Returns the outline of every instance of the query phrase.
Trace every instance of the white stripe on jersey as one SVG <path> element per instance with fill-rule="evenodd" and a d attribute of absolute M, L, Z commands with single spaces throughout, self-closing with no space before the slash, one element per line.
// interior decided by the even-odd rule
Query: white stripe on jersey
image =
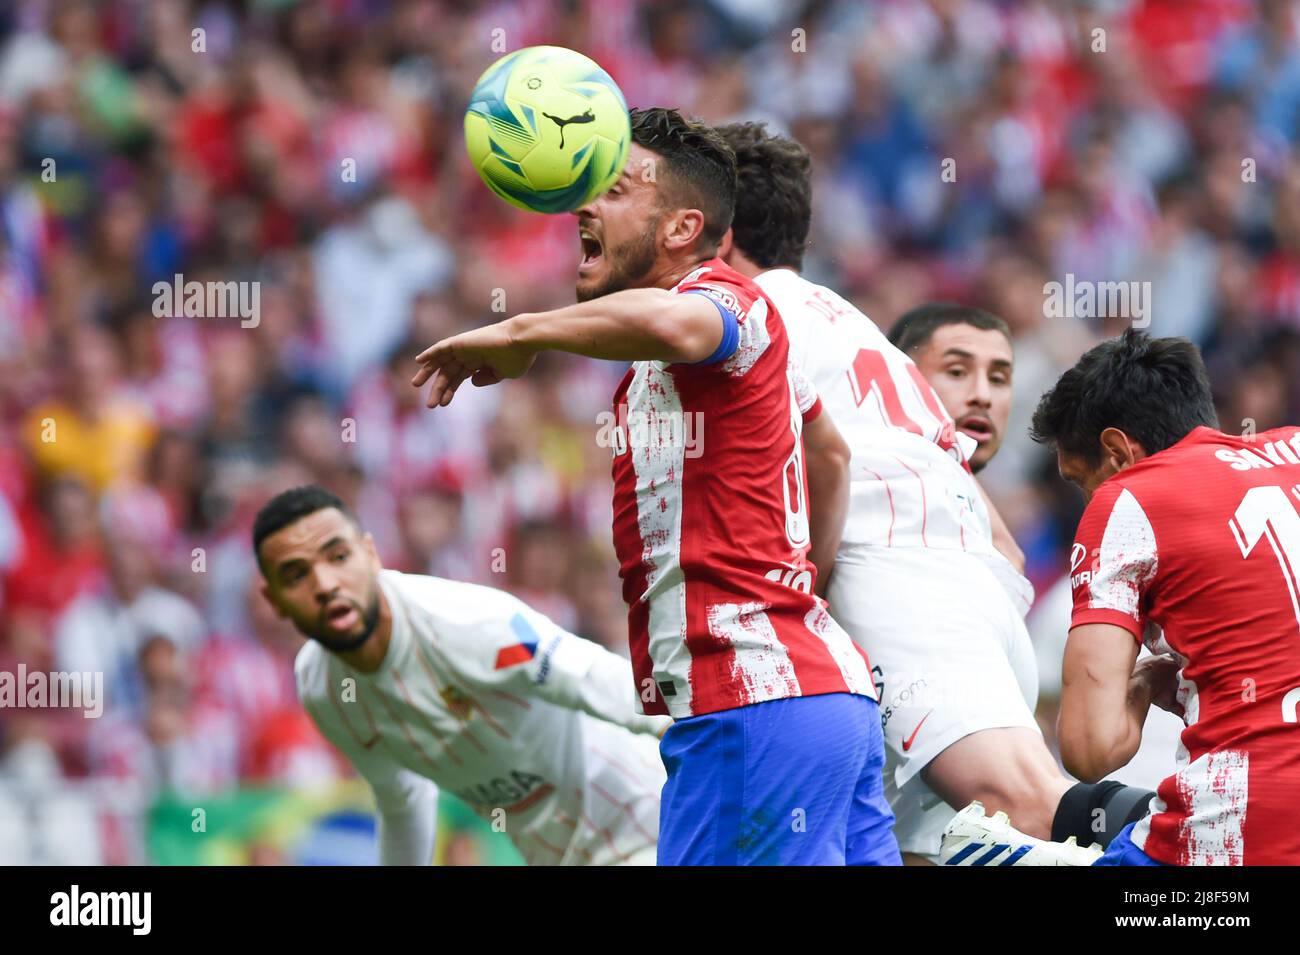
<path fill-rule="evenodd" d="M 735 674 L 743 685 L 743 696 L 750 704 L 803 695 L 786 647 L 781 641 L 765 611 L 767 604 L 755 602 L 741 605 L 728 603 L 710 604 L 707 610 L 708 629 L 710 634 L 733 649 Z"/>
<path fill-rule="evenodd" d="M 752 304 L 744 321 L 739 323 L 739 337 L 736 352 L 721 364 L 721 369 L 726 373 L 735 377 L 743 376 L 753 367 L 766 351 L 771 343 L 767 325 L 767 303 L 759 297 Z"/>
<path fill-rule="evenodd" d="M 1139 599 L 1145 584 L 1155 577 L 1157 569 L 1157 545 L 1149 519 L 1134 495 L 1126 488 L 1115 500 L 1105 528 L 1089 587 L 1089 607 L 1114 610 L 1139 619 Z"/>
<path fill-rule="evenodd" d="M 647 574 L 643 601 L 649 605 L 648 648 L 650 659 L 663 662 L 663 668 L 654 670 L 654 681 L 670 680 L 676 691 L 672 704 L 689 708 L 691 697 L 690 673 L 691 659 L 686 640 L 686 585 L 680 562 L 682 535 L 682 497 L 685 460 L 685 442 L 648 440 L 643 447 L 629 447 L 636 479 L 637 520 Z M 630 415 L 651 412 L 671 420 L 679 419 L 683 409 L 675 381 L 663 362 L 638 362 L 626 396 Z"/>

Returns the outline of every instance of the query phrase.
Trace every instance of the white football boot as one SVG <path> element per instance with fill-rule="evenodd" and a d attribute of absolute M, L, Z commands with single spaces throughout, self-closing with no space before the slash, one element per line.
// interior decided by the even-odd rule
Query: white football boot
<path fill-rule="evenodd" d="M 940 864 L 966 866 L 1091 866 L 1104 852 L 1097 844 L 1088 847 L 1079 846 L 1074 836 L 1064 842 L 1054 842 L 1031 837 L 1013 828 L 1006 813 L 999 811 L 991 818 L 986 816 L 982 804 L 975 801 L 954 816 L 943 832 L 940 855 Z"/>

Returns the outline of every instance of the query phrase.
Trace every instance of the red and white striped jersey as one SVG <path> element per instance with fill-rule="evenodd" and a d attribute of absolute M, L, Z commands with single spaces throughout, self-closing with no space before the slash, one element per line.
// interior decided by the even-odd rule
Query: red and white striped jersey
<path fill-rule="evenodd" d="M 1185 712 L 1175 774 L 1160 783 L 1151 813 L 1134 827 L 1132 842 L 1157 861 L 1185 865 L 1300 863 L 1300 829 L 1294 818 L 1300 786 L 1300 510 L 1300 428 L 1286 427 L 1243 438 L 1200 426 L 1178 443 L 1131 466 L 1103 483 L 1086 508 L 1071 554 L 1072 626 L 1106 622 L 1128 630 L 1154 653 L 1176 653 L 1186 662 L 1179 674 L 1178 698 Z"/>
<path fill-rule="evenodd" d="M 716 258 L 687 275 L 673 291 L 707 295 L 723 315 L 733 346 L 713 363 L 635 362 L 614 396 L 614 537 L 629 615 L 629 637 L 640 702 L 644 712 L 685 717 L 789 697 L 844 692 L 876 697 L 866 658 L 813 594 L 815 567 L 807 561 L 809 522 L 801 433 L 804 411 L 815 416 L 818 404 L 810 386 L 789 371 L 785 326 L 768 298 L 750 281 Z"/>
<path fill-rule="evenodd" d="M 939 398 L 909 357 L 895 347 L 868 317 L 840 296 L 784 267 L 763 272 L 754 280 L 783 316 L 789 336 L 791 360 L 813 382 L 828 413 L 851 448 L 851 505 L 842 540 L 843 546 L 931 547 L 964 550 L 986 555 L 994 554 L 987 509 L 970 472 L 964 442 Z"/>

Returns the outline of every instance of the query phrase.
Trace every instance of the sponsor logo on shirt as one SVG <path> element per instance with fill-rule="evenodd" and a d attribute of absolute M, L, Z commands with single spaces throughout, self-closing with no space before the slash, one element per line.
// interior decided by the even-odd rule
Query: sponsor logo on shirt
<path fill-rule="evenodd" d="M 516 613 L 510 623 L 512 631 L 520 638 L 519 642 L 499 649 L 495 663 L 495 669 L 499 670 L 528 662 L 535 656 L 540 640 L 539 636 L 521 613 Z"/>
<path fill-rule="evenodd" d="M 474 806 L 489 808 L 503 808 L 508 811 L 521 811 L 534 805 L 542 798 L 554 790 L 554 786 L 537 774 L 514 769 L 506 776 L 495 777 L 457 791 L 455 795 L 463 801 Z"/>
<path fill-rule="evenodd" d="M 1078 568 L 1082 565 L 1087 556 L 1087 548 L 1081 543 L 1074 543 L 1071 554 L 1070 585 L 1072 590 L 1091 582 L 1097 575 L 1100 568 L 1100 555 L 1095 556 L 1090 569 L 1075 573 Z"/>
<path fill-rule="evenodd" d="M 550 673 L 552 658 L 561 641 L 561 637 L 557 634 L 550 640 L 545 648 L 542 652 L 538 667 L 538 671 L 535 677 L 535 683 L 540 684 L 545 683 Z"/>
<path fill-rule="evenodd" d="M 495 663 L 495 669 L 498 670 L 528 662 L 534 657 L 537 646 L 537 642 L 522 642 L 501 648 L 498 652 Z"/>
<path fill-rule="evenodd" d="M 927 688 L 927 681 L 923 678 L 917 678 L 906 686 L 890 699 L 881 712 L 882 724 L 882 730 L 886 728 L 896 709 L 918 704 L 922 696 L 922 691 Z M 878 689 L 879 699 L 885 700 L 883 676 L 881 682 L 876 684 Z"/>

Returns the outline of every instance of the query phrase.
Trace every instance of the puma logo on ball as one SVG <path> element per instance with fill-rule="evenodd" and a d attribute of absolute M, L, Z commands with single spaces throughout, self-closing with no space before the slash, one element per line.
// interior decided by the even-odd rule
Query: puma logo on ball
<path fill-rule="evenodd" d="M 543 116 L 550 119 L 557 124 L 560 129 L 560 147 L 563 148 L 564 144 L 564 127 L 569 124 L 577 124 L 592 123 L 595 119 L 594 114 L 592 109 L 588 108 L 584 113 L 564 119 L 559 118 L 548 113 L 543 112 Z"/>

